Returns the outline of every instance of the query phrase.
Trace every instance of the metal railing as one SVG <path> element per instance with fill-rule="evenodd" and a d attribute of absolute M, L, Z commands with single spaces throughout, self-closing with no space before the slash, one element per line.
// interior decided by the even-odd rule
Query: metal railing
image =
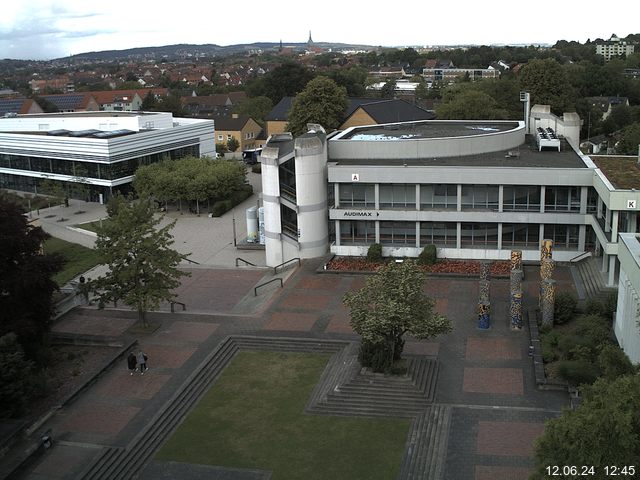
<path fill-rule="evenodd" d="M 255 264 L 239 257 L 238 256 L 235 260 L 235 266 L 237 267 L 239 266 L 238 262 L 240 261 L 245 263 L 247 265 L 256 266 Z"/>
<path fill-rule="evenodd" d="M 301 259 L 297 257 L 286 261 L 274 267 L 274 274 L 276 274 L 278 268 L 283 267 L 288 264 L 294 261 L 297 261 L 299 267 L 301 264 Z"/>
<path fill-rule="evenodd" d="M 276 281 L 279 281 L 280 283 L 280 288 L 283 288 L 283 282 L 282 278 L 275 278 L 259 285 L 254 288 L 254 296 L 257 296 L 257 290 L 260 288 Z"/>
<path fill-rule="evenodd" d="M 188 258 L 184 257 L 186 258 L 183 259 L 191 263 L 195 264 L 200 265 L 200 263 L 192 260 Z"/>
<path fill-rule="evenodd" d="M 586 251 L 574 257 L 569 260 L 569 263 L 576 263 L 581 260 L 588 257 L 592 256 L 592 252 L 590 251 Z"/>

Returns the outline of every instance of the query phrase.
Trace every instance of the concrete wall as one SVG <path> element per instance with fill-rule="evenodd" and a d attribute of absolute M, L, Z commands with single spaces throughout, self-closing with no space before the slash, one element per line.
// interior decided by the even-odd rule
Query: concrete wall
<path fill-rule="evenodd" d="M 640 326 L 638 325 L 640 305 L 640 243 L 636 234 L 628 233 L 622 233 L 620 237 L 618 257 L 620 261 L 620 273 L 618 287 L 618 301 L 614 324 L 614 332 L 620 346 L 635 364 L 640 364 Z"/>

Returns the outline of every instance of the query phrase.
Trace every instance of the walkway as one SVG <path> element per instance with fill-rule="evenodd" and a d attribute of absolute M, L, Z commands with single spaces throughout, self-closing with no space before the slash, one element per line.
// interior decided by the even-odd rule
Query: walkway
<path fill-rule="evenodd" d="M 137 338 L 142 349 L 149 355 L 150 371 L 143 376 L 129 376 L 124 359 L 104 374 L 75 402 L 56 413 L 45 426 L 53 429 L 56 443 L 23 478 L 32 479 L 73 479 L 99 462 L 108 463 L 107 454 L 121 459 L 142 440 L 153 447 L 152 428 L 172 405 L 186 404 L 178 398 L 193 381 L 206 386 L 230 358 L 225 349 L 243 347 L 237 336 L 261 337 L 279 349 L 291 344 L 310 345 L 306 338 L 344 346 L 357 341 L 348 323 L 348 313 L 340 301 L 345 292 L 362 287 L 366 277 L 361 275 L 316 274 L 319 261 L 307 261 L 299 268 L 286 272 L 290 276 L 281 290 L 276 287 L 254 296 L 253 286 L 271 275 L 268 271 L 242 268 L 205 270 L 185 281 L 184 294 L 189 296 L 187 312 L 150 314 L 151 320 L 161 324 L 155 332 Z M 454 321 L 454 332 L 433 341 L 419 342 L 409 339 L 405 348 L 406 355 L 424 363 L 431 380 L 416 380 L 425 395 L 424 402 L 416 400 L 417 410 L 427 412 L 416 418 L 409 437 L 402 478 L 426 478 L 454 480 L 527 479 L 533 468 L 533 442 L 543 431 L 543 421 L 556 416 L 569 401 L 565 393 L 537 391 L 528 350 L 527 330 L 510 332 L 507 322 L 508 280 L 492 280 L 491 289 L 493 328 L 487 332 L 475 328 L 475 300 L 478 294 L 477 279 L 430 277 L 425 286 L 426 293 L 436 299 L 437 309 Z M 78 308 L 55 325 L 53 330 L 108 336 L 127 336 L 136 315 L 124 310 L 102 311 Z M 222 470 L 204 467 L 192 467 L 193 478 L 247 479 L 268 477 L 267 473 Z M 177 465 L 164 466 L 154 461 L 142 469 L 141 478 L 156 478 L 158 471 L 176 471 Z M 524 288 L 532 300 L 537 290 L 535 269 L 528 269 Z M 560 289 L 572 289 L 571 276 L 560 267 L 557 276 Z M 152 459 L 153 450 L 135 457 Z M 428 466 L 428 471 L 415 468 L 416 462 Z M 341 374 L 327 371 L 326 375 L 337 379 Z M 432 447 L 434 437 L 439 449 Z"/>

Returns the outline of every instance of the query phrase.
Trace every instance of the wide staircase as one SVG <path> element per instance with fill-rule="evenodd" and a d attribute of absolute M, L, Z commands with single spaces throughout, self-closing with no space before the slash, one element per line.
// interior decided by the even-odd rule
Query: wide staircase
<path fill-rule="evenodd" d="M 616 287 L 608 287 L 606 284 L 607 280 L 606 276 L 607 274 L 600 271 L 601 263 L 601 258 L 593 257 L 589 257 L 571 266 L 577 271 L 577 276 L 576 280 L 580 281 L 584 290 L 583 293 L 585 298 L 579 298 L 582 300 L 594 299 L 604 301 L 608 296 L 617 291 Z"/>

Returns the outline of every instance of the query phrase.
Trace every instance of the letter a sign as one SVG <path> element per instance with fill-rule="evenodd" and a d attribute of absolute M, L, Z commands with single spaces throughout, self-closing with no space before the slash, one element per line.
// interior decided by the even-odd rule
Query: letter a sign
<path fill-rule="evenodd" d="M 358 182 L 359 180 L 359 174 L 357 173 L 353 173 L 351 176 L 352 182 Z"/>

